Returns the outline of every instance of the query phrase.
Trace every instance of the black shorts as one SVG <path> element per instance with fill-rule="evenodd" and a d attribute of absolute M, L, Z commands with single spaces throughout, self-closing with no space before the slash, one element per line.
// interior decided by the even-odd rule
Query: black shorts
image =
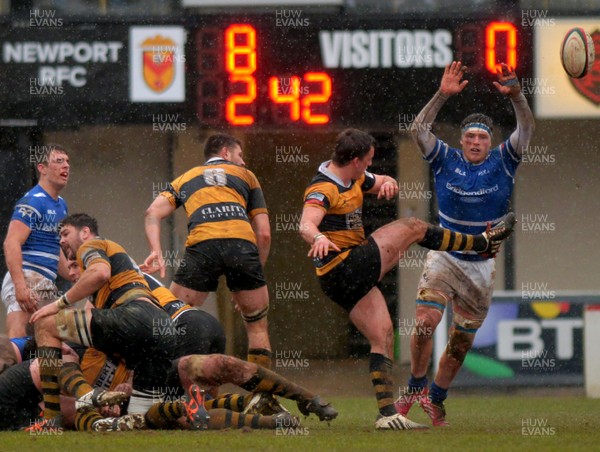
<path fill-rule="evenodd" d="M 180 314 L 175 320 L 177 344 L 173 354 L 175 359 L 183 356 L 197 354 L 212 354 L 217 353 L 221 354 L 225 353 L 226 336 L 222 327 L 218 320 L 206 312 L 195 309 L 188 309 Z"/>
<path fill-rule="evenodd" d="M 174 282 L 184 287 L 201 292 L 211 292 L 217 289 L 218 279 L 221 275 L 225 274 L 228 288 L 233 292 L 256 289 L 266 285 L 262 266 L 259 259 L 258 248 L 250 241 L 239 239 L 214 239 L 200 242 L 186 248 L 184 258 L 173 279 Z"/>
<path fill-rule="evenodd" d="M 92 309 L 91 334 L 94 347 L 111 357 L 123 359 L 127 368 L 134 371 L 133 385 L 135 389 L 146 390 L 152 390 L 164 385 L 170 365 L 173 350 L 176 345 L 175 332 L 173 324 L 170 317 L 165 310 L 149 302 L 140 300 L 134 300 L 123 305 L 109 309 Z"/>
<path fill-rule="evenodd" d="M 371 289 L 377 285 L 381 271 L 381 258 L 378 246 L 372 237 L 368 237 L 367 243 L 354 247 L 345 260 L 324 275 L 319 277 L 320 284 L 323 291 L 328 297 L 347 311 L 350 312 L 354 307 Z"/>
<path fill-rule="evenodd" d="M 19 430 L 34 423 L 41 411 L 39 404 L 43 398 L 35 386 L 30 371 L 30 365 L 31 361 L 28 360 L 10 367 L 0 374 L 0 430 Z"/>

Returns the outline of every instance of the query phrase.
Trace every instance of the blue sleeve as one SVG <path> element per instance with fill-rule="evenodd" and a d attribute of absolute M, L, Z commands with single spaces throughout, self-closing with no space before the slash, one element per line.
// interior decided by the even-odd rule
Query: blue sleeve
<path fill-rule="evenodd" d="M 502 143 L 498 146 L 503 164 L 506 171 L 511 177 L 514 177 L 517 168 L 521 161 L 521 157 L 517 154 L 510 142 L 510 139 L 508 139 Z"/>
<path fill-rule="evenodd" d="M 21 221 L 31 229 L 33 229 L 33 225 L 39 221 L 42 217 L 41 211 L 43 210 L 41 203 L 37 198 L 30 196 L 25 196 L 19 200 L 15 206 L 11 219 Z"/>
<path fill-rule="evenodd" d="M 435 174 L 443 165 L 447 157 L 448 151 L 448 145 L 444 142 L 438 138 L 436 141 L 436 144 L 434 148 L 428 155 L 423 157 L 430 165 Z"/>

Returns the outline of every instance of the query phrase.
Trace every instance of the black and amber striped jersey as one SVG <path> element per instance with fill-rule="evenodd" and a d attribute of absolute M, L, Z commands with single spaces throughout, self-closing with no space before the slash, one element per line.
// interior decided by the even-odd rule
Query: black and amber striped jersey
<path fill-rule="evenodd" d="M 109 359 L 107 355 L 100 351 L 90 347 L 85 352 L 81 360 L 81 370 L 85 379 L 91 386 L 109 390 L 114 390 L 120 384 L 127 382 L 132 372 L 127 370 L 123 360 Z"/>
<path fill-rule="evenodd" d="M 256 245 L 256 238 L 250 222 L 255 215 L 267 212 L 264 196 L 256 176 L 244 167 L 220 158 L 211 158 L 203 165 L 190 170 L 171 182 L 169 189 L 161 193 L 176 208 L 183 205 L 188 217 L 188 235 L 186 247 L 205 240 L 234 238 L 248 240 Z"/>
<path fill-rule="evenodd" d="M 167 288 L 155 278 L 150 275 L 143 273 L 145 279 L 154 297 L 167 312 L 171 317 L 172 320 L 176 321 L 180 315 L 189 310 L 194 309 L 192 306 L 180 300 Z"/>
<path fill-rule="evenodd" d="M 325 162 L 320 165 L 318 173 L 311 181 L 304 194 L 304 205 L 318 208 L 324 211 L 325 215 L 319 226 L 319 231 L 327 236 L 329 240 L 339 247 L 343 251 L 337 255 L 330 251 L 326 262 L 315 261 L 317 268 L 317 274 L 324 274 L 345 258 L 351 248 L 364 242 L 365 236 L 362 219 L 363 192 L 370 190 L 375 184 L 375 176 L 366 171 L 358 180 L 351 182 L 350 186 L 346 186 L 333 174 L 327 169 L 329 162 Z"/>
<path fill-rule="evenodd" d="M 97 237 L 83 243 L 77 251 L 77 260 L 79 265 L 84 271 L 91 265 L 100 261 L 110 266 L 110 279 L 92 296 L 92 304 L 99 309 L 107 309 L 118 306 L 137 298 L 144 297 L 154 302 L 157 302 L 152 296 L 149 288 L 137 265 L 120 245 L 112 241 Z"/>

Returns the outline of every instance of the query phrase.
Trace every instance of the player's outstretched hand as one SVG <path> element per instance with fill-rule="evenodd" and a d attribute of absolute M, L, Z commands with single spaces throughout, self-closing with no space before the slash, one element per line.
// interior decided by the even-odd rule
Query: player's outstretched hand
<path fill-rule="evenodd" d="M 164 278 L 166 274 L 166 268 L 164 260 L 161 251 L 152 251 L 149 256 L 145 259 L 144 263 L 140 265 L 140 270 L 146 273 L 151 274 L 155 273 L 156 271 L 160 270 L 160 277 Z"/>
<path fill-rule="evenodd" d="M 440 85 L 440 90 L 442 94 L 449 96 L 460 93 L 466 86 L 468 84 L 468 80 L 462 80 L 463 76 L 467 69 L 460 61 L 453 61 L 451 64 L 446 66 L 444 72 Z"/>
<path fill-rule="evenodd" d="M 398 193 L 399 189 L 398 185 L 396 181 L 388 181 L 383 183 L 380 188 L 377 197 L 377 199 L 385 198 L 387 200 L 393 199 Z"/>
<path fill-rule="evenodd" d="M 521 92 L 521 88 L 516 74 L 513 68 L 509 67 L 506 63 L 501 63 L 497 69 L 498 81 L 493 82 L 494 86 L 498 89 L 498 91 L 504 95 L 510 95 L 512 96 L 517 95 Z"/>
<path fill-rule="evenodd" d="M 310 249 L 308 253 L 308 257 L 312 257 L 321 259 L 325 256 L 327 256 L 330 248 L 338 252 L 341 252 L 340 248 L 323 235 L 315 240 Z"/>

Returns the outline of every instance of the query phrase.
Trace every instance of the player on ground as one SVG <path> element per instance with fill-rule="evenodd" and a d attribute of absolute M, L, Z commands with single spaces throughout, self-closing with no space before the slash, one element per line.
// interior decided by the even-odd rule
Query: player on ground
<path fill-rule="evenodd" d="M 182 205 L 185 209 L 189 220 L 188 227 L 189 232 L 183 264 L 178 268 L 170 288 L 177 298 L 194 306 L 202 305 L 210 291 L 216 291 L 219 276 L 225 274 L 229 288 L 245 322 L 248 338 L 248 360 L 269 368 L 271 363 L 271 349 L 268 333 L 267 314 L 269 307 L 268 292 L 263 272 L 269 252 L 271 239 L 268 213 L 260 185 L 255 175 L 245 168 L 240 141 L 230 135 L 216 134 L 208 138 L 204 148 L 206 162 L 201 166 L 195 167 L 174 180 L 166 191 L 156 198 L 146 212 L 145 229 L 151 252 L 141 268 L 150 274 L 158 270 L 163 278 L 165 274 L 165 267 L 160 240 L 160 222 Z"/>
<path fill-rule="evenodd" d="M 60 261 L 62 275 L 66 275 L 64 257 L 60 251 L 58 229 L 60 222 L 67 214 L 66 202 L 58 195 L 68 183 L 70 170 L 69 157 L 66 150 L 60 146 L 55 144 L 40 147 L 36 157 L 39 182 L 17 202 L 10 222 L 4 244 L 5 259 L 8 270 L 2 285 L 2 299 L 7 311 L 6 319 L 8 336 L 13 338 L 26 336 L 28 322 L 31 314 L 37 309 L 55 299 L 57 295 L 56 280 Z"/>
<path fill-rule="evenodd" d="M 160 397 L 171 362 L 171 351 L 175 345 L 174 336 L 157 334 L 155 327 L 158 321 L 161 325 L 171 325 L 171 318 L 152 296 L 146 283 L 135 263 L 117 243 L 98 237 L 98 228 L 96 220 L 85 214 L 77 214 L 64 218 L 61 230 L 61 246 L 76 256 L 80 267 L 84 270 L 78 282 L 55 302 L 50 304 L 33 314 L 31 320 L 35 325 L 36 338 L 40 359 L 40 373 L 42 377 L 45 408 L 44 417 L 50 427 L 57 428 L 61 425 L 58 389 L 58 377 L 62 363 L 60 345 L 62 341 L 71 341 L 88 347 L 92 346 L 110 356 L 117 355 L 125 360 L 128 368 L 134 371 L 133 391 L 129 406 L 129 414 L 146 413 L 156 397 Z M 78 405 L 99 405 L 119 403 L 124 394 L 104 391 L 94 391 L 79 372 L 78 377 L 82 382 L 77 389 Z M 71 301 L 81 300 L 93 295 L 93 302 L 80 309 L 66 309 Z"/>
<path fill-rule="evenodd" d="M 174 322 L 171 332 L 178 339 L 173 354 L 177 358 L 173 363 L 166 382 L 167 389 L 163 391 L 176 399 L 154 404 L 146 414 L 146 423 L 153 428 L 172 428 L 180 417 L 186 416 L 193 429 L 217 429 L 230 427 L 275 428 L 277 421 L 292 416 L 273 399 L 273 393 L 296 401 L 301 412 L 306 415 L 314 413 L 322 420 L 333 420 L 338 414 L 330 405 L 315 394 L 263 367 L 214 352 L 224 348 L 224 333 L 214 318 L 208 314 L 191 308 L 175 298 L 173 294 L 151 276 L 144 275 L 156 299 L 171 315 Z M 216 389 L 224 383 L 234 383 L 253 393 L 248 396 L 232 395 L 205 402 L 198 385 Z M 59 381 L 69 382 L 64 386 L 67 393 L 77 393 L 74 385 L 77 379 L 63 367 Z M 273 416 L 260 416 L 258 403 L 268 404 L 274 411 Z M 79 267 L 70 265 L 70 275 L 74 281 L 79 279 Z M 189 388 L 182 398 L 183 392 L 179 388 Z M 188 331 L 201 330 L 188 336 Z M 248 404 L 251 400 L 255 403 L 248 409 Z M 243 413 L 229 412 L 246 409 Z M 99 421 L 99 425 L 107 424 Z M 85 358 L 91 349 L 87 350 Z"/>
<path fill-rule="evenodd" d="M 462 234 L 431 225 L 414 218 L 396 220 L 380 228 L 366 239 L 362 223 L 363 193 L 374 194 L 380 198 L 391 199 L 398 194 L 398 184 L 391 177 L 372 174 L 367 171 L 374 155 L 375 140 L 367 133 L 354 129 L 348 129 L 339 134 L 331 160 L 321 164 L 318 171 L 305 192 L 303 212 L 300 227 L 302 237 L 311 247 L 308 255 L 313 258 L 320 284 L 325 294 L 348 312 L 351 321 L 371 344 L 370 371 L 379 409 L 379 416 L 376 422 L 376 429 L 402 429 L 427 428 L 405 418 L 395 410 L 393 396 L 394 388 L 391 375 L 392 364 L 393 332 L 392 322 L 383 295 L 375 285 L 398 263 L 399 256 L 413 243 L 432 249 L 449 250 L 474 250 L 478 252 L 492 252 L 512 231 L 514 214 L 503 225 L 486 233 L 475 236 Z"/>
<path fill-rule="evenodd" d="M 461 93 L 469 81 L 462 79 L 466 68 L 459 62 L 454 62 L 445 68 L 439 90 L 419 114 L 411 128 L 411 134 L 433 171 L 441 225 L 458 233 L 476 234 L 485 231 L 489 224 L 496 225 L 508 211 L 515 173 L 534 131 L 534 119 L 513 70 L 503 63 L 494 85 L 501 94 L 509 97 L 516 113 L 517 126 L 508 139 L 492 149 L 492 119 L 480 113 L 468 115 L 461 124 L 461 149 L 454 149 L 431 133 L 431 126 L 437 114 L 449 97 Z M 434 426 L 447 426 L 444 403 L 448 389 L 472 345 L 477 331 L 486 317 L 492 298 L 495 270 L 495 253 L 484 255 L 463 251 L 443 252 L 430 250 L 418 288 L 416 313 L 418 329 L 411 339 L 411 376 L 408 383 L 408 391 L 396 403 L 399 412 L 405 416 L 413 404 L 418 402 L 431 419 Z M 448 302 L 452 302 L 453 320 L 446 351 L 440 359 L 438 371 L 428 391 L 426 374 L 432 352 L 432 336 Z"/>

